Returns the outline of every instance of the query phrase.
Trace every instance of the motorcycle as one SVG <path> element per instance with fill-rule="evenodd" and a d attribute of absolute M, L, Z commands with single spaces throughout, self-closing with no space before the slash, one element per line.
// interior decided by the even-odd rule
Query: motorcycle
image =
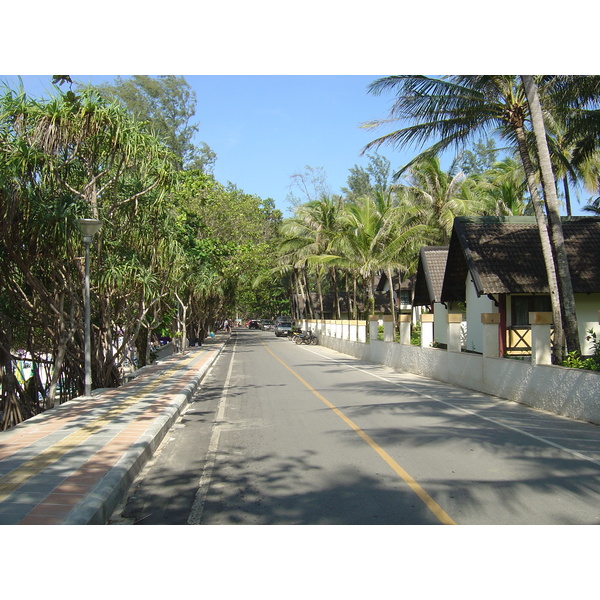
<path fill-rule="evenodd" d="M 317 337 L 313 334 L 311 330 L 309 330 L 303 333 L 301 332 L 294 336 L 294 342 L 298 345 L 302 344 L 311 345 L 317 345 Z"/>

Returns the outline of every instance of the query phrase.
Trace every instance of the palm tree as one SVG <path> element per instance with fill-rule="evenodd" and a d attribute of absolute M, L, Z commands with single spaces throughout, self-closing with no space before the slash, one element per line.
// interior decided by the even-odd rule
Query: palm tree
<path fill-rule="evenodd" d="M 600 216 L 600 196 L 583 207 L 583 210 L 592 214 Z"/>
<path fill-rule="evenodd" d="M 385 270 L 390 278 L 392 270 L 405 271 L 412 257 L 416 255 L 416 248 L 422 242 L 424 233 L 429 228 L 425 225 L 405 218 L 402 211 L 402 206 L 393 202 L 390 193 L 382 193 L 371 196 L 366 196 L 346 205 L 341 234 L 335 238 L 329 255 L 323 256 L 319 260 L 343 268 L 351 274 L 354 287 L 361 279 L 366 301 L 366 313 L 372 314 L 374 303 L 374 276 L 379 271 Z"/>
<path fill-rule="evenodd" d="M 472 212 L 474 201 L 460 194 L 462 186 L 466 178 L 462 171 L 453 175 L 442 170 L 438 156 L 426 156 L 409 167 L 403 192 L 403 201 L 413 207 L 416 219 L 431 226 L 437 232 L 439 237 L 434 242 L 440 245 L 445 245 L 449 242 L 454 218 Z"/>
<path fill-rule="evenodd" d="M 572 215 L 571 204 L 570 184 L 576 185 L 581 183 L 586 190 L 596 193 L 600 190 L 600 149 L 596 136 L 592 132 L 599 126 L 595 123 L 600 119 L 598 108 L 598 98 L 600 94 L 599 78 L 593 76 L 557 76 L 547 83 L 544 92 L 544 121 L 551 153 L 552 166 L 557 180 L 562 179 L 567 215 Z"/>
<path fill-rule="evenodd" d="M 288 255 L 298 269 L 314 268 L 316 277 L 316 285 L 319 307 L 320 318 L 324 317 L 324 306 L 322 285 L 324 264 L 313 258 L 327 254 L 334 238 L 338 235 L 342 205 L 341 201 L 327 196 L 323 196 L 318 200 L 309 202 L 298 207 L 294 216 L 283 223 L 281 229 L 283 240 L 280 248 L 283 255 Z M 334 293 L 334 299 L 336 318 L 339 318 L 339 298 L 336 273 L 334 267 L 329 267 L 329 275 Z"/>
<path fill-rule="evenodd" d="M 473 178 L 475 184 L 484 196 L 484 205 L 483 215 L 492 215 L 496 216 L 511 215 L 515 216 L 528 214 L 530 208 L 525 197 L 527 186 L 522 165 L 512 157 L 507 157 L 493 164 L 491 168 L 483 173 Z"/>
<path fill-rule="evenodd" d="M 600 148 L 600 112 L 599 108 L 600 88 L 600 76 L 554 76 L 549 83 L 549 88 L 543 95 L 550 101 L 553 112 L 560 113 L 566 127 L 565 143 L 573 146 L 572 161 L 576 164 L 580 165 Z"/>
<path fill-rule="evenodd" d="M 371 93 L 380 94 L 389 90 L 396 91 L 396 98 L 387 120 L 408 120 L 413 124 L 376 139 L 367 145 L 363 151 L 379 147 L 383 144 L 390 144 L 396 147 L 412 143 L 421 144 L 433 138 L 435 142 L 406 165 L 399 173 L 426 156 L 432 156 L 452 147 L 461 148 L 466 144 L 490 133 L 495 133 L 515 146 L 518 150 L 524 168 L 540 234 L 553 309 L 556 341 L 554 352 L 556 360 L 562 359 L 562 349 L 563 327 L 567 332 L 568 349 L 577 351 L 579 344 L 577 328 L 573 328 L 573 315 L 563 316 L 570 306 L 562 307 L 554 259 L 556 252 L 552 244 L 547 226 L 543 202 L 538 191 L 535 169 L 532 164 L 525 125 L 528 114 L 528 101 L 518 77 L 505 75 L 487 76 L 450 76 L 438 79 L 421 76 L 394 76 L 376 80 L 370 87 Z M 364 125 L 371 128 L 380 125 L 384 121 L 374 121 Z"/>
<path fill-rule="evenodd" d="M 526 92 L 531 118 L 543 188 L 551 242 L 557 273 L 557 281 L 564 310 L 562 311 L 563 325 L 566 337 L 567 347 L 571 352 L 581 353 L 576 315 L 576 309 L 567 254 L 564 242 L 564 237 L 560 217 L 556 187 L 546 135 L 541 104 L 539 98 L 537 86 L 532 76 L 524 75 L 521 78 Z"/>

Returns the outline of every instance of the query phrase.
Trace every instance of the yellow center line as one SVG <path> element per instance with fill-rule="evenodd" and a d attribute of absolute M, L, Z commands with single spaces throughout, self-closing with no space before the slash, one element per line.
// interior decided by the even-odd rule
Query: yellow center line
<path fill-rule="evenodd" d="M 0 478 L 0 503 L 27 480 L 37 475 L 47 467 L 58 460 L 67 453 L 81 444 L 111 421 L 142 399 L 146 395 L 158 387 L 163 380 L 182 367 L 182 363 L 178 362 L 176 366 L 166 370 L 156 380 L 144 386 L 136 393 L 112 407 L 78 430 L 44 450 L 34 457 L 25 462 L 19 467 Z M 183 361 L 183 367 L 197 357 L 193 355 Z"/>
<path fill-rule="evenodd" d="M 436 517 L 443 524 L 448 524 L 452 525 L 457 524 L 449 516 L 405 470 L 382 448 L 367 434 L 363 431 L 350 419 L 340 410 L 325 398 L 317 391 L 297 373 L 277 356 L 261 341 L 261 343 L 270 354 L 291 373 L 308 389 L 325 404 L 369 445 L 402 479 Z"/>

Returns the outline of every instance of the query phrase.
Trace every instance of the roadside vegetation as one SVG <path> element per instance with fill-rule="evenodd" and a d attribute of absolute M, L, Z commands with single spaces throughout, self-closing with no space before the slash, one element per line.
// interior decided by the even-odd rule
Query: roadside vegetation
<path fill-rule="evenodd" d="M 0 98 L 0 367 L 2 371 L 2 430 L 84 392 L 83 241 L 77 227 L 77 218 L 95 218 L 102 221 L 101 233 L 94 237 L 90 250 L 93 388 L 119 386 L 126 371 L 144 366 L 151 360 L 152 343 L 161 338 L 203 340 L 219 319 L 263 306 L 277 313 L 289 298 L 282 283 L 269 281 L 254 287 L 254 279 L 272 268 L 281 213 L 275 209 L 273 200 L 254 197 L 233 186 L 219 184 L 209 171 L 214 155 L 207 147 L 193 148 L 189 88 L 183 78 L 137 79 L 137 96 L 116 100 L 121 84 L 115 89 L 77 89 L 68 77 L 58 78 L 55 95 L 46 101 L 29 97 L 21 90 L 4 89 Z M 161 91 L 164 114 L 181 115 L 173 121 L 160 114 L 155 100 Z M 32 372 L 25 377 L 15 366 L 28 363 Z M 151 115 L 144 108 L 144 100 L 154 108 Z M 162 131 L 152 123 L 169 124 Z"/>
<path fill-rule="evenodd" d="M 418 76 L 385 78 L 372 83 L 371 94 L 391 93 L 396 100 L 389 117 L 401 128 L 374 140 L 365 150 L 369 165 L 350 167 L 346 188 L 331 194 L 322 168 L 309 166 L 292 176 L 291 215 L 284 219 L 273 199 L 249 195 L 232 183 L 218 183 L 211 172 L 218 157 L 205 143 L 195 144 L 195 96 L 183 77 L 136 77 L 93 88 L 81 88 L 67 76 L 57 76 L 54 96 L 48 99 L 29 98 L 22 90 L 0 89 L 0 372 L 2 376 L 1 428 L 6 428 L 84 392 L 83 353 L 84 311 L 82 293 L 84 247 L 76 219 L 94 217 L 104 224 L 91 245 L 93 388 L 119 386 L 127 370 L 149 364 L 153 345 L 161 337 L 202 342 L 224 317 L 257 318 L 289 313 L 294 317 L 323 318 L 329 301 L 335 318 L 363 318 L 375 312 L 376 285 L 382 274 L 396 285 L 414 275 L 421 245 L 447 245 L 455 215 L 535 215 L 548 238 L 550 264 L 560 264 L 561 241 L 551 217 L 559 206 L 569 216 L 576 201 L 591 214 L 599 214 L 598 104 L 600 77 L 541 77 L 532 82 L 517 76 L 453 77 L 434 79 Z M 554 181 L 540 177 L 544 149 L 534 143 L 530 107 L 542 108 Z M 393 148 L 431 143 L 407 164 L 395 167 L 377 151 L 386 144 Z M 567 337 L 573 326 L 568 302 L 561 301 L 559 323 L 564 327 L 570 361 L 579 360 L 580 353 Z M 550 277 L 563 299 L 565 273 L 560 269 Z M 25 380 L 16 368 L 17 361 L 26 361 L 33 369 Z M 392 296 L 387 307 L 394 313 Z"/>

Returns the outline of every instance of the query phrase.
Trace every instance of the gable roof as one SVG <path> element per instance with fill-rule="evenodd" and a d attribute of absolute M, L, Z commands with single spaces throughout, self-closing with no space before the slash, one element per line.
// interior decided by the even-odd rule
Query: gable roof
<path fill-rule="evenodd" d="M 414 291 L 413 305 L 417 306 L 430 305 L 441 302 L 441 295 L 448 252 L 448 246 L 428 246 L 426 247 L 421 247 L 420 252 Z"/>
<path fill-rule="evenodd" d="M 469 272 L 478 295 L 518 293 L 549 293 L 545 266 L 535 217 L 456 217 L 454 223 L 441 295 L 442 301 L 465 301 L 465 280 Z M 574 293 L 591 293 L 600 292 L 600 217 L 562 217 L 562 222 Z"/>

